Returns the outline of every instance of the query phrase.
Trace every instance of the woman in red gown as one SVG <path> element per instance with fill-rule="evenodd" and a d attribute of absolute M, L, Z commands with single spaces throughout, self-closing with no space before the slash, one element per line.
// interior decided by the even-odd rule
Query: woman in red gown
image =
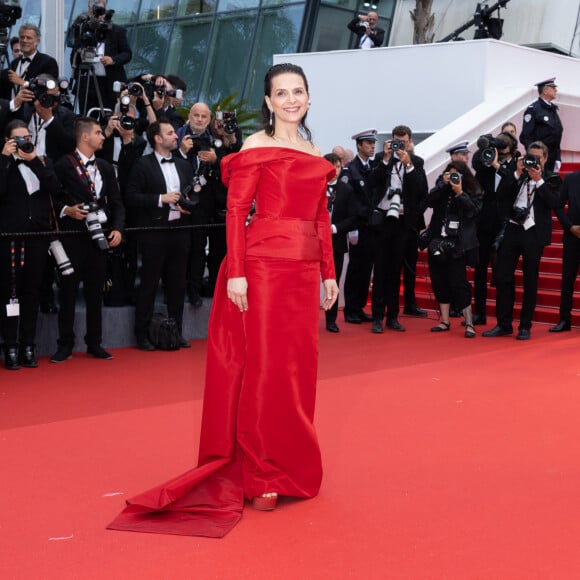
<path fill-rule="evenodd" d="M 272 66 L 266 75 L 263 111 L 265 129 L 249 137 L 240 152 L 226 157 L 222 163 L 223 182 L 228 186 L 228 207 L 226 223 L 228 253 L 220 269 L 209 323 L 207 366 L 198 467 L 156 488 L 131 499 L 123 512 L 108 527 L 112 529 L 218 537 L 224 536 L 241 518 L 245 498 L 257 509 L 274 509 L 278 495 L 310 499 L 318 493 L 322 478 L 321 456 L 313 423 L 317 372 L 319 292 L 321 274 L 324 287 L 323 307 L 328 310 L 338 297 L 333 262 L 330 224 L 326 196 L 326 183 L 336 174 L 332 165 L 320 157 L 320 151 L 312 143 L 305 122 L 309 101 L 307 80 L 301 68 L 290 63 Z M 248 227 L 245 222 L 255 202 L 255 212 Z"/>

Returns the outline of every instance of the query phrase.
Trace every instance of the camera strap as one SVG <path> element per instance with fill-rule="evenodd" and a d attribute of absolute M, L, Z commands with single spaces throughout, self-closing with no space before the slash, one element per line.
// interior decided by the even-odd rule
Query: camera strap
<path fill-rule="evenodd" d="M 75 170 L 79 178 L 84 184 L 87 187 L 89 194 L 94 202 L 98 202 L 97 194 L 94 181 L 92 179 L 85 164 L 80 156 L 76 150 L 73 154 L 68 155 L 69 161 Z"/>

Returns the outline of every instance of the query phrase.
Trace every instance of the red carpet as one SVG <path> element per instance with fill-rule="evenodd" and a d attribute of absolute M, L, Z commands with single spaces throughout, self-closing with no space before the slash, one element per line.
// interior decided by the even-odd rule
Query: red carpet
<path fill-rule="evenodd" d="M 448 334 L 434 335 L 427 330 L 435 322 L 400 317 L 408 332 L 371 335 L 369 327 L 340 324 L 342 332 L 333 336 L 322 329 L 317 422 L 326 472 L 320 497 L 304 502 L 286 501 L 272 514 L 246 509 L 241 523 L 222 540 L 106 531 L 105 526 L 122 507 L 124 499 L 189 468 L 195 460 L 201 402 L 205 342 L 195 341 L 192 349 L 166 353 L 142 353 L 134 349 L 116 349 L 113 361 L 98 361 L 79 355 L 58 367 L 42 358 L 39 370 L 1 371 L 0 454 L 2 481 L 0 504 L 0 574 L 3 579 L 371 579 L 507 579 L 568 579 L 580 577 L 580 462 L 576 448 L 580 435 L 580 391 L 579 332 L 549 335 L 546 326 L 535 325 L 531 341 L 520 343 L 511 338 L 464 340 L 457 319 Z M 192 443 L 175 445 L 185 437 Z"/>

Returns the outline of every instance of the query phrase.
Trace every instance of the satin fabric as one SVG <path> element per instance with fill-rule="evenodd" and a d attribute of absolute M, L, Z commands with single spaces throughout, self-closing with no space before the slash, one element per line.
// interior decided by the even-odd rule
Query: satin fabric
<path fill-rule="evenodd" d="M 219 272 L 209 323 L 207 365 L 198 466 L 174 479 L 129 500 L 124 511 L 109 525 L 110 529 L 220 537 L 229 532 L 241 518 L 244 501 L 267 492 L 276 492 L 282 496 L 309 498 L 318 494 L 322 476 L 321 456 L 313 423 L 318 352 L 319 280 L 334 278 L 330 223 L 326 198 L 326 184 L 335 174 L 333 167 L 323 159 L 287 148 L 255 148 L 228 156 L 222 162 L 223 181 L 228 187 L 228 210 L 226 219 L 228 252 Z M 243 313 L 226 297 L 227 278 L 245 276 L 248 281 L 248 311 Z M 247 227 L 246 221 L 254 200 L 256 212 Z"/>

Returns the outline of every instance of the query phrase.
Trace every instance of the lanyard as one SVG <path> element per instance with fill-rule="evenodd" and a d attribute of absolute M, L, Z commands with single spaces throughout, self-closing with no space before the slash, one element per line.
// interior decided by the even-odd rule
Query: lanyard
<path fill-rule="evenodd" d="M 17 258 L 16 253 L 16 242 L 11 239 L 10 246 L 11 274 L 11 296 L 14 300 L 16 297 L 16 267 L 18 263 L 21 269 L 24 267 L 25 261 L 25 250 L 24 243 L 19 243 L 19 258 Z"/>
<path fill-rule="evenodd" d="M 39 137 L 39 133 L 42 128 L 43 128 L 44 124 L 44 120 L 40 119 L 40 123 L 38 120 L 39 118 L 36 112 L 33 116 L 34 128 L 35 129 L 34 142 L 35 147 L 37 146 Z"/>

